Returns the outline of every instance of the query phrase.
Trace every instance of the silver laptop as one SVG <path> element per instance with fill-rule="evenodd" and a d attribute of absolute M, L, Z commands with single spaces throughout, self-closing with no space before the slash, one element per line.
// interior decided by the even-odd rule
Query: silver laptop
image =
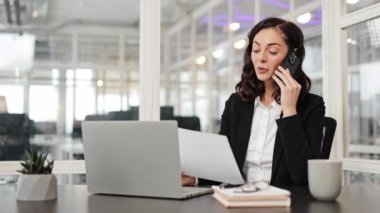
<path fill-rule="evenodd" d="M 190 187 L 181 187 L 181 168 L 179 152 L 178 130 L 176 121 L 87 121 L 82 122 L 82 132 L 83 138 L 88 191 L 93 193 L 139 196 L 182 199 L 213 192 L 210 188 Z"/>

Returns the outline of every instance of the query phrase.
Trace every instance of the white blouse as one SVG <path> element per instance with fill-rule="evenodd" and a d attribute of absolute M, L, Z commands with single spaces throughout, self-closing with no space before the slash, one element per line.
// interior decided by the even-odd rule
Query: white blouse
<path fill-rule="evenodd" d="M 255 99 L 253 119 L 252 122 L 250 138 L 243 170 L 247 182 L 265 181 L 270 182 L 272 169 L 273 153 L 276 134 L 277 128 L 276 120 L 280 118 L 281 112 L 281 107 L 275 100 L 268 106 L 264 106 L 261 102 L 259 96 Z"/>

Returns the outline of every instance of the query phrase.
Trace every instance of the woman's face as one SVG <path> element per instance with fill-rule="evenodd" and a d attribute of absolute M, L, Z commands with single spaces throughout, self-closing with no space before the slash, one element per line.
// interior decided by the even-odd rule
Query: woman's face
<path fill-rule="evenodd" d="M 275 70 L 277 70 L 279 65 L 281 65 L 287 54 L 288 48 L 281 32 L 272 28 L 266 28 L 268 29 L 263 29 L 257 33 L 253 39 L 253 43 L 251 55 L 251 59 L 253 63 L 257 77 L 260 80 L 264 82 L 267 81 L 273 81 L 272 77 L 274 74 Z"/>

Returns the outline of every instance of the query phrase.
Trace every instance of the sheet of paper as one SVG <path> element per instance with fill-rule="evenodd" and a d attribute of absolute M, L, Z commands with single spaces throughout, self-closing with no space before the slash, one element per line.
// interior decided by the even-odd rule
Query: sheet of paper
<path fill-rule="evenodd" d="M 183 172 L 188 175 L 211 180 L 232 184 L 243 184 L 244 182 L 226 136 L 219 135 L 188 130 L 179 128 L 178 131 L 179 136 L 180 158 Z"/>

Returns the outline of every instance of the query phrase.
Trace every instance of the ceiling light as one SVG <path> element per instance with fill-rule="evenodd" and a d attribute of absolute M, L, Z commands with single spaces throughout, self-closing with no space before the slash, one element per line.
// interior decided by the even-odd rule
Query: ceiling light
<path fill-rule="evenodd" d="M 102 87 L 104 84 L 102 80 L 98 80 L 97 82 L 97 86 L 100 87 Z"/>
<path fill-rule="evenodd" d="M 222 49 L 218 49 L 214 51 L 213 50 L 212 56 L 215 58 L 221 58 L 224 54 L 224 50 Z"/>
<path fill-rule="evenodd" d="M 359 0 L 346 0 L 347 5 L 348 4 L 352 4 L 351 5 L 355 4 L 359 2 Z"/>
<path fill-rule="evenodd" d="M 196 60 L 195 58 L 195 63 L 201 65 L 205 63 L 206 61 L 206 57 L 202 55 L 203 56 L 199 56 Z"/>
<path fill-rule="evenodd" d="M 242 40 L 237 41 L 233 44 L 234 48 L 239 49 L 243 49 L 246 45 L 246 41 L 244 39 L 240 39 Z"/>
<path fill-rule="evenodd" d="M 309 12 L 306 13 L 297 17 L 297 22 L 301 24 L 305 24 L 309 22 L 311 19 L 311 13 Z"/>
<path fill-rule="evenodd" d="M 230 30 L 235 31 L 239 29 L 240 29 L 240 23 L 236 22 L 232 22 L 232 24 L 231 22 L 229 26 Z"/>
<path fill-rule="evenodd" d="M 206 61 L 206 57 L 205 56 L 201 56 L 197 58 L 195 62 L 197 63 L 195 64 L 201 65 L 205 63 Z"/>
<path fill-rule="evenodd" d="M 358 44 L 357 43 L 357 41 L 350 38 L 347 38 L 347 41 L 346 39 L 347 43 L 354 45 Z"/>
<path fill-rule="evenodd" d="M 36 11 L 33 11 L 32 14 L 32 18 L 37 18 L 39 15 L 40 14 Z"/>

